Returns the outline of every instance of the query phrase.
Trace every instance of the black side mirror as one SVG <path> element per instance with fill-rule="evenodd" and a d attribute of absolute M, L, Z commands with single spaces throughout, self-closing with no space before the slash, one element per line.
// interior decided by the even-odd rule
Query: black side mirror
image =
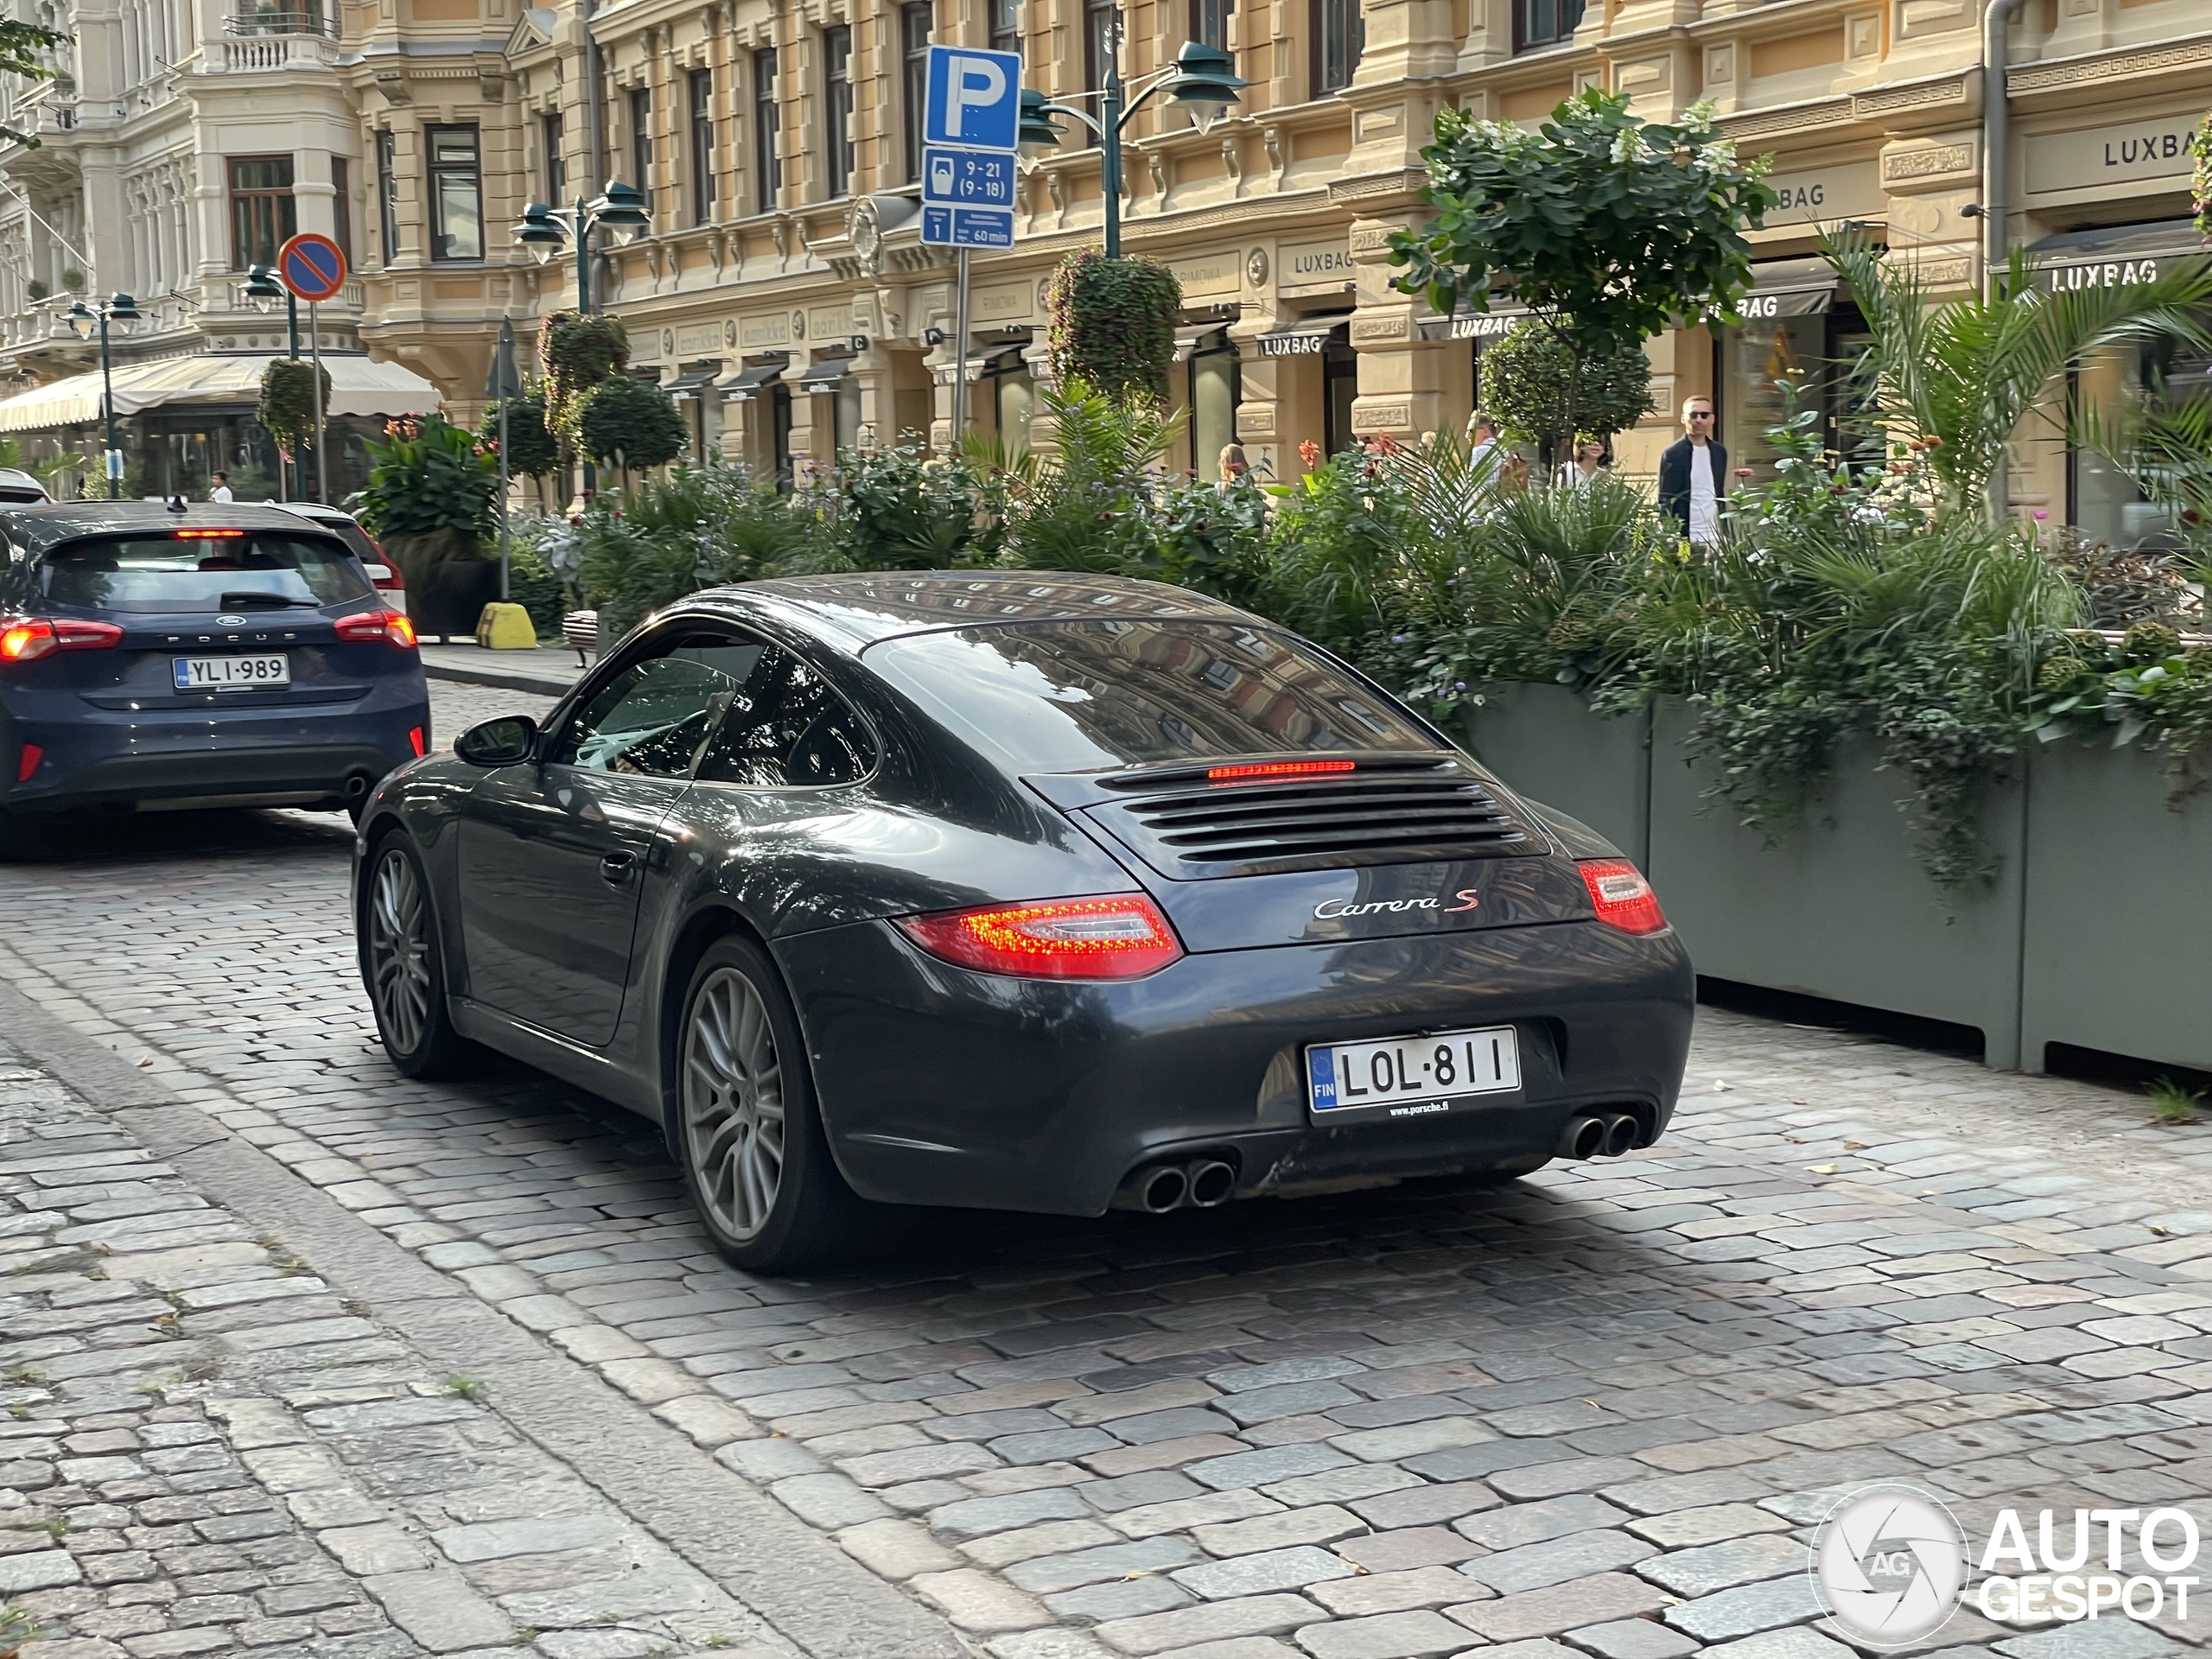
<path fill-rule="evenodd" d="M 454 752 L 466 761 L 482 767 L 499 767 L 518 764 L 531 759 L 538 733 L 537 723 L 530 716 L 516 715 L 492 719 L 468 728 L 455 741 Z"/>

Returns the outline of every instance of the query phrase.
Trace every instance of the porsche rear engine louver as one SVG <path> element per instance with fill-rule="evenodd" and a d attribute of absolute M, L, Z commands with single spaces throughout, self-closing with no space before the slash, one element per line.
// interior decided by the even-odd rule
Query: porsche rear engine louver
<path fill-rule="evenodd" d="M 1389 864 L 1435 857 L 1491 857 L 1545 853 L 1548 844 L 1501 804 L 1480 779 L 1451 761 L 1411 765 L 1364 765 L 1349 773 L 1219 786 L 1198 775 L 1180 788 L 1159 773 L 1113 785 L 1147 791 L 1141 798 L 1093 809 L 1099 821 L 1163 874 L 1187 877 Z"/>

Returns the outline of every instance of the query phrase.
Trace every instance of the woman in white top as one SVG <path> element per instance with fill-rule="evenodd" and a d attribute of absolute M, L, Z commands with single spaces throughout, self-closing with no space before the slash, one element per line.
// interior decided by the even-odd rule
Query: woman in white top
<path fill-rule="evenodd" d="M 1560 464 L 1555 475 L 1555 483 L 1561 487 L 1585 489 L 1605 467 L 1608 459 L 1606 441 L 1586 434 L 1578 435 L 1571 459 Z"/>

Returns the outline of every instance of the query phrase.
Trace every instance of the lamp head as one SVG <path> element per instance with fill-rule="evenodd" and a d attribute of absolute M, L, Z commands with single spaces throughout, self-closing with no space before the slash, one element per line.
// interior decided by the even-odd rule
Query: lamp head
<path fill-rule="evenodd" d="M 541 202 L 531 202 L 526 207 L 521 218 L 513 229 L 513 241 L 526 249 L 540 264 L 549 261 L 567 242 L 567 232 L 550 207 Z"/>
<path fill-rule="evenodd" d="M 1193 41 L 1186 41 L 1179 51 L 1170 77 L 1163 85 L 1163 91 L 1169 101 L 1201 105 L 1226 105 L 1238 104 L 1237 91 L 1249 83 L 1236 73 L 1235 60 L 1229 52 Z"/>
<path fill-rule="evenodd" d="M 1057 146 L 1063 136 L 1055 124 L 1055 114 L 1042 92 L 1024 87 L 1020 92 L 1018 141 L 1021 145 Z"/>
<path fill-rule="evenodd" d="M 72 329 L 80 340 L 89 338 L 97 321 L 96 315 L 80 300 L 73 301 L 65 315 Z"/>
<path fill-rule="evenodd" d="M 272 311 L 284 296 L 272 269 L 265 265 L 249 266 L 243 294 L 246 301 L 256 311 L 265 314 Z"/>
<path fill-rule="evenodd" d="M 652 223 L 642 192 L 618 180 L 610 181 L 603 194 L 588 206 L 594 222 L 604 228 L 616 245 L 626 245 L 648 231 Z"/>
<path fill-rule="evenodd" d="M 143 315 L 137 307 L 132 296 L 119 291 L 111 295 L 107 308 L 107 315 L 111 321 L 125 326 L 143 319 Z"/>

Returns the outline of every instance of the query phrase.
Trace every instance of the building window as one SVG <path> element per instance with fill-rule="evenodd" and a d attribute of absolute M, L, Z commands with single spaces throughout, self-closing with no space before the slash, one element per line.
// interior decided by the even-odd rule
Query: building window
<path fill-rule="evenodd" d="M 1018 54 L 1022 53 L 1021 0 L 990 0 L 990 48 L 995 50 Z"/>
<path fill-rule="evenodd" d="M 343 257 L 349 273 L 356 268 L 352 234 L 350 181 L 350 164 L 346 158 L 334 156 L 331 161 L 333 194 L 333 236 Z"/>
<path fill-rule="evenodd" d="M 229 166 L 233 246 L 233 269 L 242 270 L 253 264 L 273 264 L 277 247 L 297 232 L 296 213 L 293 194 L 294 163 L 290 157 L 254 157 L 232 160 Z"/>
<path fill-rule="evenodd" d="M 692 223 L 703 226 L 712 219 L 715 202 L 714 156 L 715 130 L 712 106 L 712 71 L 707 68 L 690 71 L 688 79 L 690 148 L 690 164 Z"/>
<path fill-rule="evenodd" d="M 931 0 L 909 0 L 901 12 L 904 55 L 904 118 L 906 160 L 906 181 L 912 183 L 922 178 L 923 123 L 927 94 L 928 50 L 934 14 Z"/>
<path fill-rule="evenodd" d="M 397 171 L 395 162 L 396 136 L 389 130 L 378 130 L 375 135 L 375 150 L 378 171 L 378 194 L 382 245 L 382 263 L 388 269 L 398 260 L 400 239 L 397 208 Z"/>
<path fill-rule="evenodd" d="M 765 213 L 775 210 L 780 188 L 780 162 L 777 151 L 779 122 L 776 99 L 776 54 L 773 48 L 756 49 L 752 57 L 757 210 Z"/>
<path fill-rule="evenodd" d="M 566 194 L 565 163 L 563 153 L 563 119 L 559 113 L 548 113 L 541 117 L 541 140 L 543 149 L 545 203 L 556 207 L 563 205 Z"/>
<path fill-rule="evenodd" d="M 1233 0 L 1191 0 L 1190 38 L 1216 49 L 1227 50 L 1227 19 L 1233 9 Z"/>
<path fill-rule="evenodd" d="M 631 152 L 630 162 L 636 188 L 640 191 L 649 209 L 652 200 L 652 172 L 651 92 L 646 88 L 636 88 L 628 92 L 627 105 Z"/>
<path fill-rule="evenodd" d="M 854 104 L 851 78 L 851 27 L 841 26 L 823 30 L 825 149 L 829 175 L 829 195 L 833 198 L 848 194 L 855 166 L 855 148 L 850 130 Z"/>
<path fill-rule="evenodd" d="M 1515 0 L 1515 48 L 1516 52 L 1559 44 L 1571 38 L 1583 16 L 1586 0 Z"/>
<path fill-rule="evenodd" d="M 429 149 L 432 202 L 431 257 L 438 261 L 478 260 L 483 258 L 482 206 L 478 128 L 474 126 L 430 127 L 426 136 Z"/>
<path fill-rule="evenodd" d="M 1314 0 L 1313 89 L 1315 98 L 1349 86 L 1363 49 L 1363 22 L 1358 0 Z M 1529 0 L 1516 0 L 1516 3 L 1529 3 Z"/>
<path fill-rule="evenodd" d="M 1121 33 L 1120 12 L 1116 0 L 1084 0 L 1084 10 L 1086 90 L 1096 91 L 1103 88 L 1107 73 L 1116 62 Z M 1096 134 L 1087 134 L 1087 143 L 1096 145 L 1099 141 Z"/>

